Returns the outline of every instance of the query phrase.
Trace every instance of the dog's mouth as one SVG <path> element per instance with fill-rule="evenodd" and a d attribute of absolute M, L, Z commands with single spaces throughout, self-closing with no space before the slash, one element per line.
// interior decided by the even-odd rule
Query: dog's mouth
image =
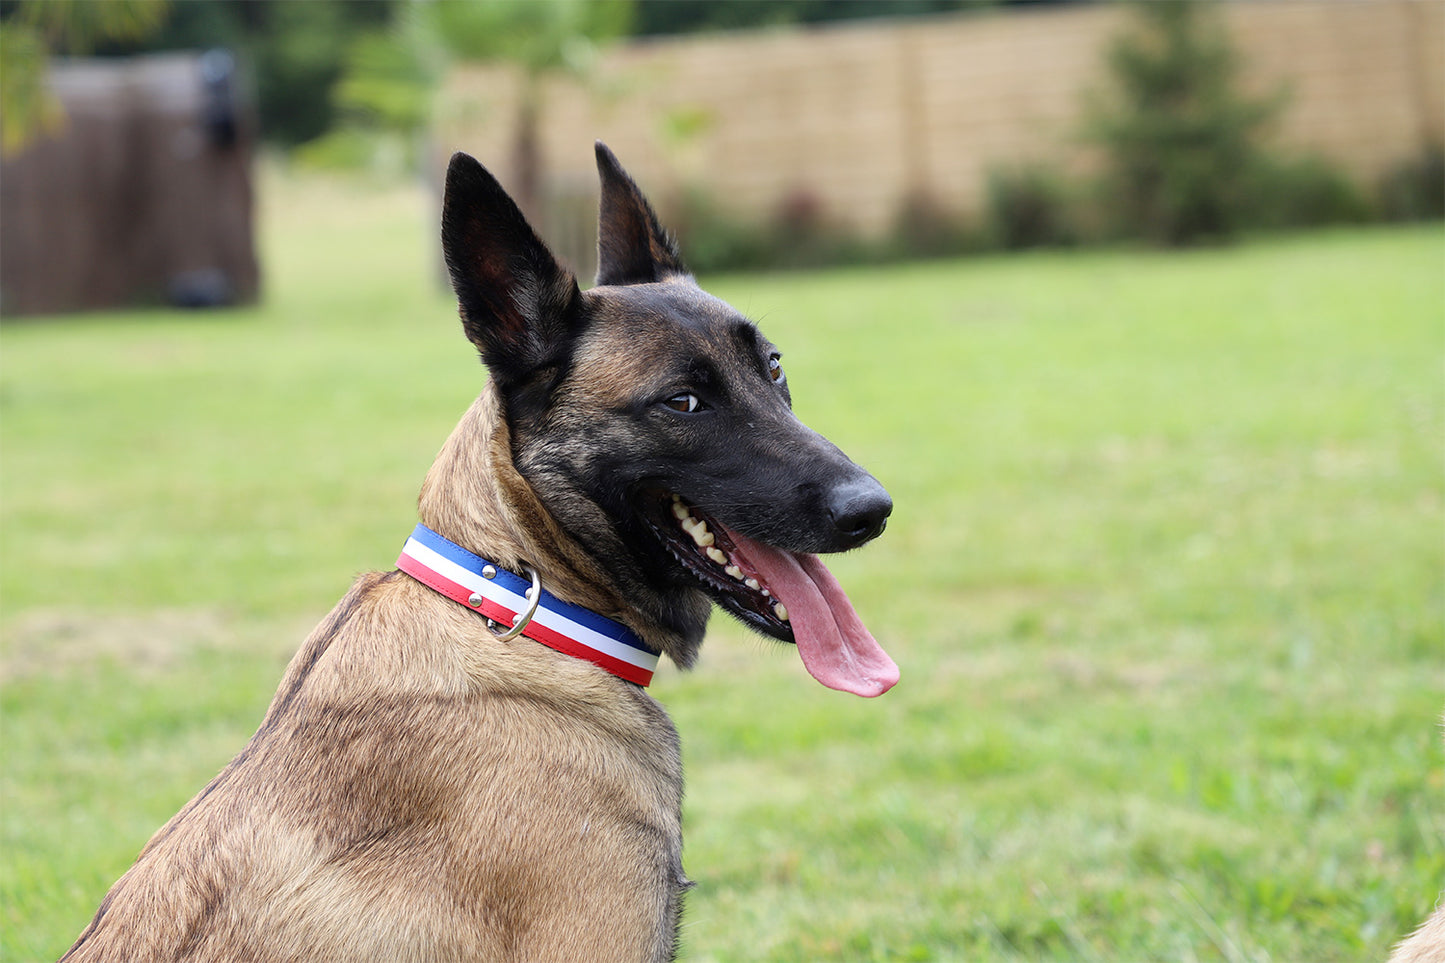
<path fill-rule="evenodd" d="M 791 643 L 796 641 L 785 603 L 775 595 L 772 587 L 740 551 L 733 533 L 675 493 L 651 492 L 644 496 L 645 517 L 654 533 L 673 558 L 726 610 L 752 628 L 781 641 Z"/>
<path fill-rule="evenodd" d="M 816 556 L 778 548 L 732 531 L 675 493 L 651 490 L 642 496 L 642 515 L 664 548 L 724 609 L 755 630 L 781 641 L 795 643 L 807 670 L 825 686 L 866 696 L 878 696 L 897 683 L 898 669 L 861 622 L 840 585 Z"/>

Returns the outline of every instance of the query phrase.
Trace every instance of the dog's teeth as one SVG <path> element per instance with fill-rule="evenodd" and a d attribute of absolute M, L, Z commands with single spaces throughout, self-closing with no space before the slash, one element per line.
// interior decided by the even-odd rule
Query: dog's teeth
<path fill-rule="evenodd" d="M 706 547 L 714 544 L 715 538 L 708 528 L 705 522 L 700 519 L 690 518 L 681 521 L 681 526 L 693 539 L 701 547 Z"/>
<path fill-rule="evenodd" d="M 728 560 L 726 555 L 720 550 L 714 547 L 708 547 L 705 552 L 711 560 L 720 565 L 725 565 Z"/>
<path fill-rule="evenodd" d="M 672 502 L 676 503 L 681 503 L 681 496 L 675 493 L 671 495 Z"/>
<path fill-rule="evenodd" d="M 736 580 L 742 581 L 745 577 L 739 567 L 735 565 L 728 565 L 724 570 L 727 575 Z"/>
<path fill-rule="evenodd" d="M 761 588 L 760 590 L 762 595 L 765 597 L 771 597 L 771 591 L 767 588 Z"/>
<path fill-rule="evenodd" d="M 745 582 L 746 587 L 752 590 L 756 591 L 760 589 L 760 583 L 755 579 L 746 577 Z"/>
<path fill-rule="evenodd" d="M 773 606 L 774 612 L 780 621 L 788 621 L 788 613 L 785 605 L 781 602 L 775 602 Z"/>
<path fill-rule="evenodd" d="M 674 502 L 671 509 L 673 516 L 680 521 L 685 520 L 690 518 L 690 513 L 688 508 L 680 502 L 677 496 L 674 496 Z"/>

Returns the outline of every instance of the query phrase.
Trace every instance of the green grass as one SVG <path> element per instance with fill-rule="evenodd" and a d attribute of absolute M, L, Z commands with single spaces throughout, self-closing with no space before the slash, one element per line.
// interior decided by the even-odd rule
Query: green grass
<path fill-rule="evenodd" d="M 688 773 L 685 865 L 696 882 L 683 929 L 686 960 L 1347 960 L 1377 958 L 1432 905 L 1445 874 L 1445 769 L 1438 728 L 1445 677 L 1445 238 L 1438 226 L 1262 240 L 1229 250 L 1052 254 L 789 276 L 705 279 L 781 344 L 800 413 L 886 482 L 898 507 L 884 539 L 831 564 L 904 676 L 882 700 L 862 701 L 817 687 L 787 649 L 751 639 L 719 617 L 697 672 L 663 672 L 653 687 L 681 729 Z M 259 721 L 290 651 L 361 570 L 389 567 L 414 520 L 414 496 L 428 463 L 483 378 L 436 278 L 424 200 L 412 194 L 268 179 L 265 305 L 221 315 L 139 313 L 8 324 L 0 332 L 0 627 L 5 637 L 0 855 L 4 960 L 55 958 L 151 833 L 236 751 Z"/>

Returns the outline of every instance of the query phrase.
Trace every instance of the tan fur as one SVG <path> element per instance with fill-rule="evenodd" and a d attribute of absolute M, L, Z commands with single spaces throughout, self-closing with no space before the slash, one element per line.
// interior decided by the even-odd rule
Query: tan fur
<path fill-rule="evenodd" d="M 486 546 L 491 560 L 515 572 L 524 562 L 544 572 L 547 589 L 561 598 L 625 623 L 656 650 L 669 651 L 674 645 L 674 636 L 628 603 L 624 590 L 610 577 L 606 567 L 565 534 L 511 461 L 509 429 L 500 414 L 500 403 L 490 382 L 454 431 L 425 480 L 419 501 L 420 520 L 442 536 L 462 545 Z M 491 478 L 485 492 L 477 491 L 478 479 Z M 458 498 L 455 492 L 469 488 L 474 492 Z"/>
<path fill-rule="evenodd" d="M 568 399 L 571 408 L 586 417 L 590 412 L 602 412 L 625 403 L 637 392 L 665 387 L 658 379 L 666 375 L 668 354 L 677 350 L 664 320 L 647 318 L 645 299 L 637 298 L 635 304 L 629 302 L 628 291 L 611 291 L 602 309 L 627 318 L 627 322 L 601 325 L 584 339 L 574 360 L 574 396 Z M 693 317 L 725 319 L 736 315 L 731 307 L 698 288 L 668 281 Z M 688 350 L 694 354 L 705 353 L 714 360 L 727 359 L 725 325 L 720 325 L 721 331 L 701 326 L 692 332 Z"/>
<path fill-rule="evenodd" d="M 1434 913 L 1412 934 L 1397 945 L 1389 959 L 1389 963 L 1445 963 L 1445 906 L 1438 906 Z"/>
<path fill-rule="evenodd" d="M 153 837 L 66 956 L 65 961 L 264 960 L 286 961 L 670 960 L 682 890 L 680 815 L 681 769 L 676 732 L 658 704 L 634 686 L 524 638 L 499 644 L 476 615 L 398 572 L 364 575 L 297 652 L 256 735 L 234 761 Z M 528 562 L 557 596 L 614 616 L 626 607 L 601 565 L 565 536 L 511 463 L 506 427 L 489 388 L 465 416 L 429 473 L 419 505 L 424 523 L 506 566 Z M 630 622 L 644 637 L 662 630 Z"/>

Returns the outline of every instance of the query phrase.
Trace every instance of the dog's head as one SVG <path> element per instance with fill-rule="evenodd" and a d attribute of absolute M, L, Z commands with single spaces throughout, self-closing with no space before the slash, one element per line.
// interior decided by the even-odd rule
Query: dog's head
<path fill-rule="evenodd" d="M 798 645 L 810 672 L 827 685 L 870 696 L 886 691 L 897 679 L 897 668 L 873 640 L 816 554 L 849 550 L 879 535 L 893 506 L 882 485 L 794 415 L 781 353 L 744 315 L 698 288 L 646 200 L 609 150 L 596 145 L 602 186 L 597 286 L 584 292 L 544 246 L 496 180 L 469 155 L 455 154 L 448 169 L 442 243 L 466 332 L 490 372 L 510 432 L 513 463 L 566 533 L 586 549 L 640 612 L 680 640 L 668 653 L 685 666 L 691 661 L 713 601 L 757 631 Z"/>

